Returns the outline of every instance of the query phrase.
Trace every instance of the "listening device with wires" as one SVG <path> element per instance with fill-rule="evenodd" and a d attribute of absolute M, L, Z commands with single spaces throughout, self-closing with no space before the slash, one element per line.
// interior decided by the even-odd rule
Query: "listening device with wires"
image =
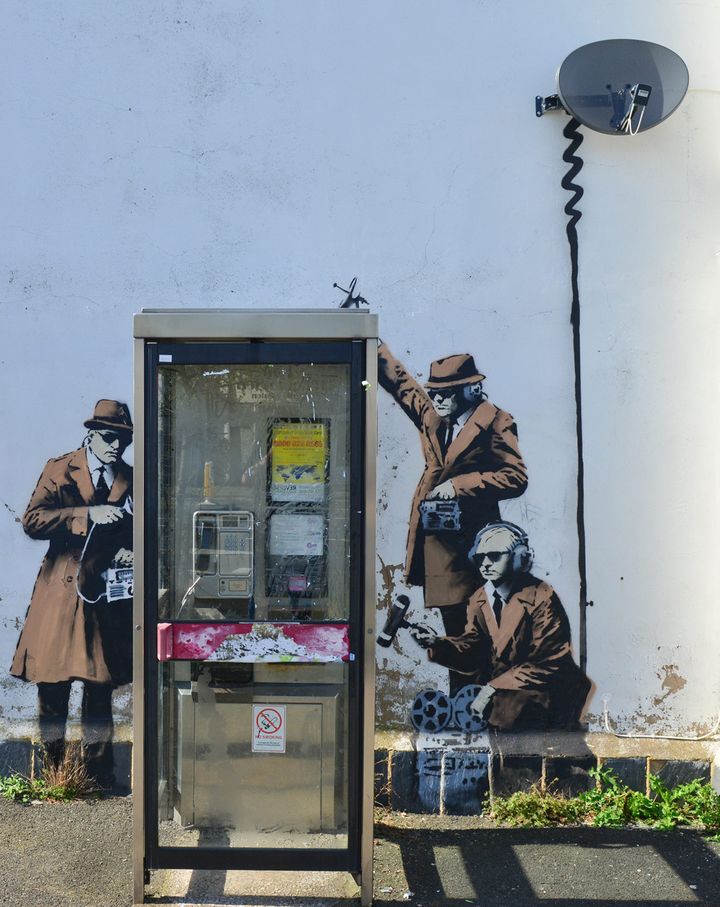
<path fill-rule="evenodd" d="M 120 519 L 112 523 L 104 524 L 92 522 L 80 555 L 75 582 L 78 597 L 87 604 L 113 603 L 133 599 L 133 567 L 118 561 L 118 554 L 132 552 L 132 518 L 133 510 L 132 499 L 128 498 L 121 507 L 122 513 Z"/>
<path fill-rule="evenodd" d="M 112 567 L 107 570 L 105 582 L 106 586 L 106 597 L 108 602 L 133 598 L 133 567 Z"/>
<path fill-rule="evenodd" d="M 422 501 L 419 508 L 420 512 L 422 529 L 427 532 L 456 532 L 461 530 L 461 513 L 459 503 L 455 500 L 433 500 Z"/>

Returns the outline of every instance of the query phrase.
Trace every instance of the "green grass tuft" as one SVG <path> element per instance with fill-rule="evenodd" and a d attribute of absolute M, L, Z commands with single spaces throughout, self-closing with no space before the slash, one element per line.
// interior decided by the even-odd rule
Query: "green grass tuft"
<path fill-rule="evenodd" d="M 574 797 L 566 797 L 550 788 L 544 789 L 533 787 L 529 792 L 518 792 L 506 798 L 496 797 L 489 804 L 488 816 L 499 823 L 520 827 L 540 827 L 583 824 L 599 827 L 618 827 L 634 825 L 667 830 L 683 825 L 718 833 L 720 829 L 720 796 L 710 785 L 698 780 L 669 789 L 656 775 L 649 775 L 650 795 L 627 788 L 609 769 L 600 768 L 589 771 L 596 783 L 593 788 Z"/>
<path fill-rule="evenodd" d="M 36 800 L 47 801 L 68 801 L 98 794 L 97 784 L 88 776 L 78 744 L 68 744 L 62 761 L 57 765 L 48 758 L 46 753 L 42 754 L 42 767 L 38 778 L 29 778 L 19 773 L 15 773 L 5 777 L 0 777 L 0 795 L 8 799 L 26 803 Z"/>

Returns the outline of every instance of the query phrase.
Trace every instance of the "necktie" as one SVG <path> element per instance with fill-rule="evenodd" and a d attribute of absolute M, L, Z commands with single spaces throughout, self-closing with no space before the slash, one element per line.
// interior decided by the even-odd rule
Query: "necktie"
<path fill-rule="evenodd" d="M 443 455 L 446 454 L 452 442 L 453 436 L 453 422 L 448 421 L 443 424 L 442 449 Z"/>
<path fill-rule="evenodd" d="M 493 611 L 499 628 L 500 625 L 503 605 L 503 601 L 499 593 L 495 590 L 494 594 Z"/>
<path fill-rule="evenodd" d="M 95 499 L 96 503 L 101 504 L 107 503 L 110 490 L 104 477 L 105 467 L 101 466 L 98 471 L 98 478 L 95 491 Z"/>

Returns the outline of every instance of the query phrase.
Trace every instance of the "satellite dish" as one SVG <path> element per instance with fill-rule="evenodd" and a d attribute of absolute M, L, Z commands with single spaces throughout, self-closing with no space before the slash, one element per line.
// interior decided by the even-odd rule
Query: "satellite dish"
<path fill-rule="evenodd" d="M 581 123 L 594 130 L 610 135 L 635 134 L 653 127 L 671 115 L 681 103 L 688 89 L 689 77 L 687 68 L 681 57 L 666 47 L 651 42 L 627 39 L 613 39 L 590 43 L 575 50 L 563 62 L 557 74 L 558 96 L 546 99 L 536 98 L 536 114 L 541 115 L 545 110 L 560 106 Z"/>

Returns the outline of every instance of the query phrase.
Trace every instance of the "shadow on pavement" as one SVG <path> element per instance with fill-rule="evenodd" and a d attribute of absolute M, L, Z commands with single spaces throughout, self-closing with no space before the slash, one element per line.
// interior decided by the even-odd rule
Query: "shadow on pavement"
<path fill-rule="evenodd" d="M 517 829 L 427 830 L 385 826 L 377 830 L 381 852 L 385 846 L 398 854 L 411 897 L 403 898 L 396 885 L 383 893 L 381 880 L 376 877 L 376 903 L 388 907 L 442 905 L 446 907 L 467 907 L 468 903 L 491 907 L 521 907 L 552 904 L 564 907 L 600 907 L 627 904 L 647 904 L 656 907 L 680 907 L 695 903 L 720 903 L 720 861 L 718 849 L 695 832 L 681 831 L 666 833 L 651 830 L 582 828 L 564 829 Z"/>
<path fill-rule="evenodd" d="M 196 869 L 191 875 L 186 896 L 187 902 L 213 902 L 222 903 L 221 899 L 224 893 L 227 875 L 225 871 L 204 872 Z M 207 846 L 226 847 L 230 845 L 229 835 L 221 829 L 200 829 L 198 843 L 199 847 Z"/>

